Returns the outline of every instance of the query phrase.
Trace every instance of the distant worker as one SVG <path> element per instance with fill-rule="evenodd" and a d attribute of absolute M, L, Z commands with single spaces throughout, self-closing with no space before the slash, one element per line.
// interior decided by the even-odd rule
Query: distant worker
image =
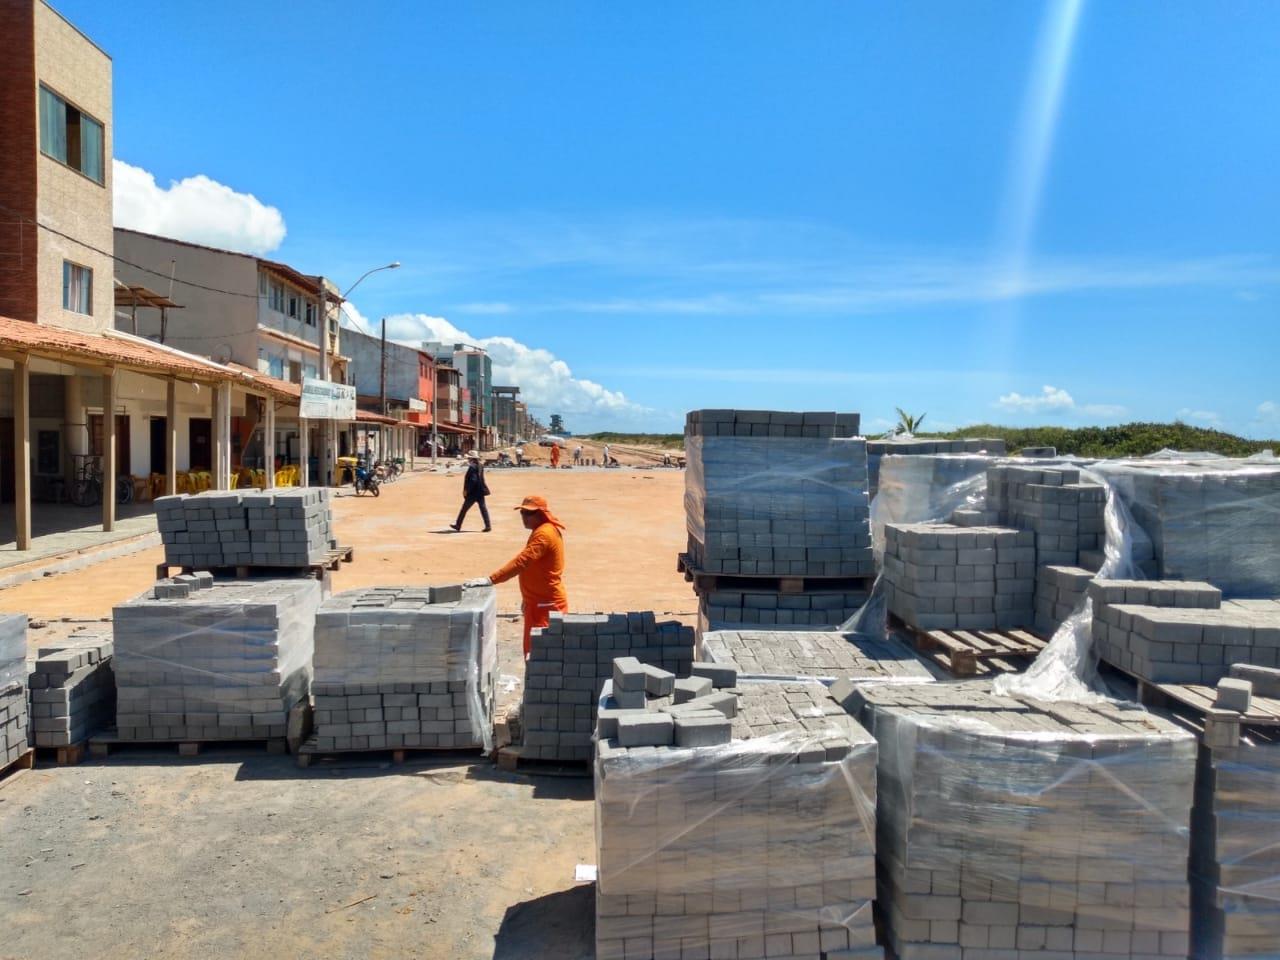
<path fill-rule="evenodd" d="M 524 450 L 523 445 L 518 444 L 515 449 L 516 466 L 523 466 L 523 456 Z"/>
<path fill-rule="evenodd" d="M 608 444 L 603 445 L 603 465 L 607 468 L 610 464 L 610 448 Z"/>
<path fill-rule="evenodd" d="M 479 586 L 503 583 L 518 575 L 522 601 L 523 623 L 523 649 L 526 659 L 530 654 L 532 628 L 549 626 L 550 611 L 568 612 L 568 597 L 563 583 L 564 557 L 563 524 L 551 513 L 546 500 L 540 496 L 526 496 L 518 508 L 525 528 L 532 531 L 523 550 L 510 561 L 488 577 L 465 581 L 465 586 Z"/>
<path fill-rule="evenodd" d="M 551 469 L 556 469 L 559 467 L 560 459 L 560 448 L 558 444 L 553 444 L 551 448 L 550 457 L 550 465 Z"/>
<path fill-rule="evenodd" d="M 581 465 L 583 456 L 583 449 L 580 443 L 575 447 L 574 454 L 574 461 L 575 465 Z"/>
<path fill-rule="evenodd" d="M 484 524 L 483 532 L 491 532 L 491 524 L 485 498 L 490 494 L 484 475 L 479 453 L 473 450 L 467 453 L 468 467 L 464 479 L 464 501 L 455 523 L 450 525 L 451 529 L 460 532 L 465 516 L 473 504 L 478 505 Z"/>

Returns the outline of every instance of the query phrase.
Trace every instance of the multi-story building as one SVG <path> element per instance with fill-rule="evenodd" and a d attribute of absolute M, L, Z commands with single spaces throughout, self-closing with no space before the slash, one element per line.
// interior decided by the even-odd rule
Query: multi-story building
<path fill-rule="evenodd" d="M 522 430 L 521 409 L 523 405 L 518 399 L 520 389 L 516 386 L 494 386 L 492 390 L 493 396 L 494 424 L 498 445 L 506 445 L 514 443 L 519 439 L 526 439 Z"/>
<path fill-rule="evenodd" d="M 205 450 L 213 484 L 229 484 L 230 431 L 227 414 L 241 375 L 230 367 L 113 329 L 116 302 L 173 303 L 147 288 L 160 282 L 150 275 L 123 292 L 115 277 L 112 217 L 112 59 L 43 0 L 4 0 L 0 5 L 0 335 L 0 499 L 14 502 L 17 549 L 31 549 L 33 502 L 90 499 L 100 489 L 103 529 L 115 528 L 118 480 L 132 493 L 175 489 L 178 472 L 192 452 L 190 438 L 179 433 L 181 425 L 197 419 L 208 425 Z"/>
<path fill-rule="evenodd" d="M 335 423 L 302 421 L 297 401 L 303 380 L 316 379 L 347 383 L 350 358 L 344 355 L 337 313 L 343 301 L 335 285 L 324 277 L 304 273 L 286 264 L 256 256 L 125 229 L 115 230 L 115 248 L 120 261 L 118 273 L 130 285 L 170 272 L 199 284 L 179 286 L 183 308 L 151 316 L 129 332 L 212 359 L 252 375 L 256 383 L 272 386 L 283 395 L 277 400 L 271 441 L 267 439 L 265 410 L 258 403 L 237 407 L 232 416 L 233 467 L 255 469 L 306 464 L 308 482 L 332 482 L 336 475 L 333 457 L 346 446 L 333 435 Z M 388 426 L 376 412 L 368 411 L 360 419 Z M 133 318 L 121 317 L 120 324 L 135 324 Z"/>
<path fill-rule="evenodd" d="M 422 348 L 436 358 L 438 362 L 447 362 L 460 372 L 462 385 L 466 388 L 469 400 L 469 408 L 466 421 L 472 429 L 478 441 L 481 450 L 492 450 L 497 444 L 498 431 L 494 424 L 493 384 L 492 361 L 488 353 L 481 348 L 460 343 L 449 344 L 434 341 L 422 343 Z"/>

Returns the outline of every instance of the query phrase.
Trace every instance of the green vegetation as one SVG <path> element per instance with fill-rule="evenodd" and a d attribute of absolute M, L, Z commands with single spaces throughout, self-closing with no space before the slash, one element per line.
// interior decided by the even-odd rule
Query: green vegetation
<path fill-rule="evenodd" d="M 682 434 L 617 433 L 613 432 L 601 432 L 597 433 L 576 435 L 575 439 L 580 438 L 602 443 L 619 444 L 626 444 L 676 450 L 683 449 L 684 439 Z"/>
<path fill-rule="evenodd" d="M 952 432 L 923 435 L 944 438 L 1003 438 L 1010 454 L 1028 446 L 1055 446 L 1059 453 L 1104 458 L 1144 456 L 1166 448 L 1185 451 L 1209 451 L 1228 456 L 1244 457 L 1267 448 L 1280 452 L 1280 440 L 1250 440 L 1225 432 L 1175 422 L 1170 424 L 1152 423 L 1134 423 L 1105 427 L 1062 428 L 1049 426 L 1018 428 L 988 424 L 973 425 Z"/>
<path fill-rule="evenodd" d="M 901 406 L 896 408 L 899 420 L 895 432 L 901 434 L 916 434 L 919 430 L 921 424 L 925 418 L 927 414 L 914 415 L 908 414 Z"/>

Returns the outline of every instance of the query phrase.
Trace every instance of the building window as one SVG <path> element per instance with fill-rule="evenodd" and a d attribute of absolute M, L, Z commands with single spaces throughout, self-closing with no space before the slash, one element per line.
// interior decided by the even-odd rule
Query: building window
<path fill-rule="evenodd" d="M 40 149 L 46 155 L 82 173 L 99 184 L 104 184 L 104 130 L 103 125 L 42 85 L 39 92 L 40 130 Z"/>
<path fill-rule="evenodd" d="M 287 299 L 287 315 L 291 318 L 298 319 L 299 315 L 299 298 L 295 293 L 290 293 Z"/>
<path fill-rule="evenodd" d="M 268 290 L 269 308 L 275 311 L 283 313 L 285 309 L 285 292 L 282 285 L 275 283 L 269 283 Z"/>
<path fill-rule="evenodd" d="M 305 323 L 309 326 L 316 326 L 316 305 L 308 301 L 305 305 Z"/>
<path fill-rule="evenodd" d="M 69 311 L 85 315 L 92 315 L 92 269 L 64 260 L 63 279 L 63 308 Z"/>

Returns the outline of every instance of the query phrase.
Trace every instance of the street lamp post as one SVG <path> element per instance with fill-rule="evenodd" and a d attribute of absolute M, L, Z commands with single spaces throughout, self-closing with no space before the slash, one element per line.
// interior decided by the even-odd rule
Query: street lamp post
<path fill-rule="evenodd" d="M 322 283 L 320 313 L 324 320 L 324 328 L 321 332 L 321 375 L 323 380 L 327 382 L 331 380 L 328 345 L 330 334 L 328 327 L 328 314 L 324 304 L 325 294 Z M 328 420 L 323 427 L 322 459 L 331 484 L 332 474 L 330 465 L 333 461 L 332 450 L 332 432 L 334 428 L 333 420 Z M 394 261 L 388 264 L 370 269 L 363 274 L 341 294 L 338 306 L 339 316 L 339 327 L 342 303 L 346 302 L 350 294 L 365 279 L 374 273 L 386 270 L 398 269 L 401 265 L 400 261 Z M 272 443 L 274 448 L 274 437 Z"/>

